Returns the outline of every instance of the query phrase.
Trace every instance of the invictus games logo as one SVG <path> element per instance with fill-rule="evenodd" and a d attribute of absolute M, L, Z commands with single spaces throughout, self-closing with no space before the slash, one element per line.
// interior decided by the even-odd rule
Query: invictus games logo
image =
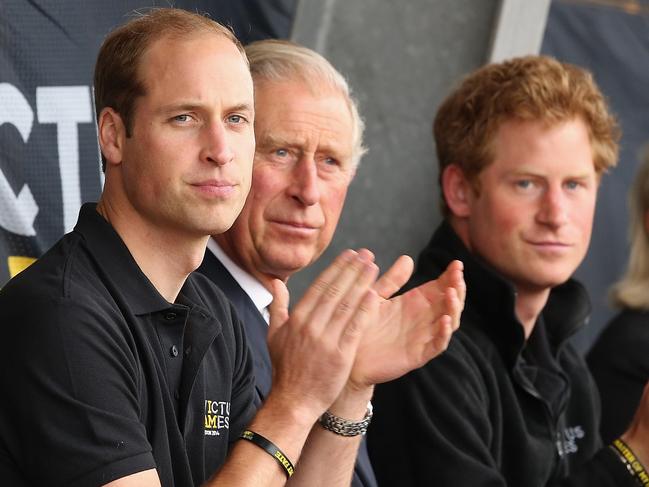
<path fill-rule="evenodd" d="M 229 429 L 230 402 L 220 401 L 205 400 L 205 413 L 204 420 L 205 436 L 219 436 L 222 429 Z"/>
<path fill-rule="evenodd" d="M 578 451 L 578 440 L 585 438 L 585 433 L 582 427 L 578 425 L 573 427 L 568 427 L 557 433 L 557 448 L 559 456 L 563 457 L 564 455 L 573 454 Z"/>

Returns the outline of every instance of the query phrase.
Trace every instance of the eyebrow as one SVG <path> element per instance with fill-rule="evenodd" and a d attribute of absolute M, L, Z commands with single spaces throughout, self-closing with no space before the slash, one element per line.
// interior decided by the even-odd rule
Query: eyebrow
<path fill-rule="evenodd" d="M 300 145 L 300 141 L 289 142 L 287 138 L 267 132 L 263 134 L 262 143 L 258 145 L 263 147 L 270 146 L 277 146 L 294 147 Z"/>
<path fill-rule="evenodd" d="M 194 111 L 203 110 L 206 105 L 202 103 L 190 102 L 180 102 L 178 103 L 173 103 L 168 105 L 164 105 L 157 111 L 160 113 L 166 113 L 178 111 Z M 255 112 L 251 103 L 240 103 L 229 107 L 225 111 L 230 112 L 242 111 L 251 113 Z"/>
<path fill-rule="evenodd" d="M 525 178 L 542 179 L 546 180 L 554 175 L 550 175 L 538 173 L 531 170 L 523 170 L 519 171 L 513 171 L 508 174 L 507 177 L 518 178 Z M 578 174 L 572 174 L 562 175 L 561 180 L 587 180 L 593 177 L 597 178 L 596 172 L 592 174 L 588 173 L 582 173 Z"/>
<path fill-rule="evenodd" d="M 254 112 L 254 109 L 252 104 L 246 103 L 241 103 L 230 107 L 227 111 L 233 112 L 231 111 L 241 111 Z"/>
<path fill-rule="evenodd" d="M 261 143 L 258 143 L 258 147 L 268 148 L 271 147 L 283 147 L 290 148 L 301 147 L 305 142 L 304 137 L 297 136 L 290 137 L 274 134 L 271 132 L 262 133 Z M 318 152 L 330 153 L 333 156 L 341 158 L 351 157 L 351 152 L 347 154 L 342 144 L 335 143 L 338 141 L 333 141 L 333 145 L 330 141 L 325 141 L 319 144 Z"/>

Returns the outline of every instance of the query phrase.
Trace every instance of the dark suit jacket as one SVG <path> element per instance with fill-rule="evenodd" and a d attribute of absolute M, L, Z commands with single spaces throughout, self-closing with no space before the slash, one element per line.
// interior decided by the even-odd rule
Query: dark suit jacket
<path fill-rule="evenodd" d="M 212 280 L 225 294 L 231 301 L 243 323 L 253 358 L 258 396 L 258 407 L 271 389 L 272 369 L 266 341 L 268 326 L 263 317 L 249 297 L 214 254 L 208 249 L 201 265 L 198 270 Z M 351 487 L 376 487 L 377 483 L 369 459 L 365 438 L 363 438 L 359 450 Z"/>

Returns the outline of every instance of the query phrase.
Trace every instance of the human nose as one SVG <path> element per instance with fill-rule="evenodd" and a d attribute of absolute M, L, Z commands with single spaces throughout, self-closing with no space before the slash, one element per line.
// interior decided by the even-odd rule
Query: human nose
<path fill-rule="evenodd" d="M 315 160 L 309 156 L 303 156 L 294 167 L 292 173 L 292 181 L 289 189 L 291 196 L 299 201 L 306 206 L 310 206 L 316 204 L 320 198 L 319 186 L 317 169 Z"/>
<path fill-rule="evenodd" d="M 218 165 L 224 165 L 233 160 L 234 153 L 231 147 L 227 131 L 223 123 L 214 123 L 205 127 L 202 148 L 201 159 L 207 162 L 214 163 Z"/>
<path fill-rule="evenodd" d="M 542 223 L 554 227 L 558 227 L 567 222 L 568 217 L 567 198 L 561 188 L 548 187 L 542 197 L 541 206 L 538 215 L 538 220 Z"/>

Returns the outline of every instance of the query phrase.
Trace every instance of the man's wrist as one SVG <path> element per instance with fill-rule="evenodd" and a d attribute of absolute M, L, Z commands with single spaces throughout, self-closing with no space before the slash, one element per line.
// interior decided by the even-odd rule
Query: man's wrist
<path fill-rule="evenodd" d="M 373 415 L 373 408 L 371 402 L 368 402 L 366 413 L 362 420 L 358 421 L 351 420 L 334 415 L 327 410 L 320 418 L 319 423 L 321 427 L 335 434 L 346 437 L 352 437 L 366 434 Z"/>
<path fill-rule="evenodd" d="M 240 438 L 251 442 L 266 452 L 277 461 L 279 465 L 287 477 L 288 479 L 294 474 L 295 468 L 293 464 L 279 447 L 263 436 L 250 430 L 246 430 L 241 434 Z"/>
<path fill-rule="evenodd" d="M 310 432 L 321 413 L 311 405 L 305 404 L 287 395 L 275 394 L 271 391 L 247 429 L 261 435 L 278 447 L 285 456 L 293 462 L 297 462 L 301 454 L 302 449 Z"/>
<path fill-rule="evenodd" d="M 304 395 L 284 394 L 272 391 L 267 396 L 258 412 L 257 416 L 261 415 L 265 418 L 271 418 L 275 422 L 291 429 L 296 429 L 300 430 L 312 427 L 322 413 L 325 407 L 315 401 L 309 401 Z"/>
<path fill-rule="evenodd" d="M 348 383 L 343 389 L 337 398 L 327 411 L 333 415 L 355 421 L 360 421 L 365 417 L 367 410 L 367 406 L 373 396 L 374 386 L 362 387 L 360 388 L 352 384 Z"/>
<path fill-rule="evenodd" d="M 621 438 L 617 438 L 611 443 L 610 447 L 616 454 L 627 469 L 629 473 L 636 481 L 639 486 L 649 486 L 649 475 L 643 463 L 629 445 Z"/>
<path fill-rule="evenodd" d="M 630 432 L 627 432 L 620 436 L 620 439 L 625 443 L 631 448 L 638 459 L 643 465 L 648 466 L 649 464 L 649 441 L 643 437 L 639 434 L 630 434 Z"/>

